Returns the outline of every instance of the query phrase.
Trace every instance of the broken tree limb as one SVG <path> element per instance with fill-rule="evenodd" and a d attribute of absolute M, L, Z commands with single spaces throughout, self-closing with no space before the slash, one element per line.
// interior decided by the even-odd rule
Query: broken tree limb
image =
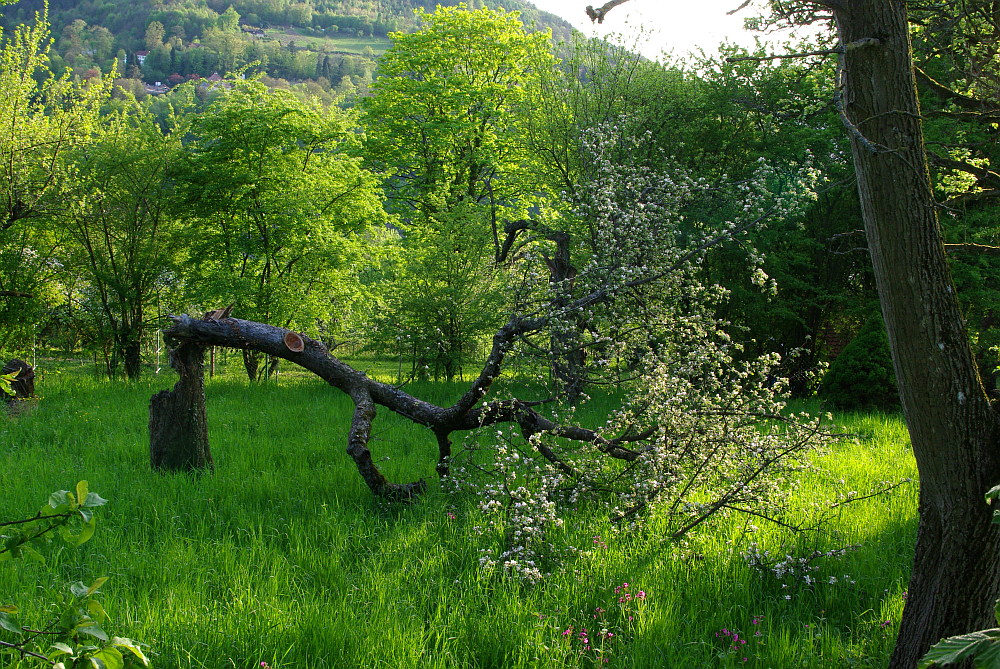
<path fill-rule="evenodd" d="M 393 484 L 375 466 L 368 446 L 372 423 L 376 414 L 375 404 L 365 388 L 359 388 L 350 394 L 355 404 L 355 409 L 349 434 L 347 452 L 353 459 L 362 477 L 375 496 L 393 499 L 407 499 L 425 491 L 426 485 L 423 479 L 407 484 Z"/>
<path fill-rule="evenodd" d="M 516 337 L 535 331 L 544 325 L 544 319 L 512 319 L 495 335 L 493 345 L 481 372 L 464 395 L 453 406 L 441 407 L 415 397 L 395 387 L 370 378 L 329 353 L 323 344 L 305 335 L 262 323 L 232 318 L 206 319 L 182 315 L 169 317 L 173 323 L 163 333 L 169 340 L 196 347 L 220 346 L 258 352 L 286 359 L 307 369 L 351 397 L 355 407 L 348 439 L 347 450 L 365 483 L 375 496 L 397 499 L 411 498 L 427 489 L 424 480 L 400 484 L 390 482 L 375 466 L 369 447 L 372 424 L 376 416 L 376 406 L 382 406 L 414 422 L 428 427 L 435 434 L 438 446 L 437 472 L 442 476 L 448 476 L 452 432 L 473 430 L 498 423 L 515 423 L 527 434 L 546 432 L 568 439 L 593 443 L 608 456 L 633 461 L 639 452 L 622 447 L 621 443 L 630 439 L 608 440 L 594 431 L 578 427 L 561 425 L 538 413 L 530 403 L 514 399 L 481 403 L 500 373 L 504 359 Z M 534 442 L 541 455 L 554 462 L 558 459 L 550 450 L 543 450 Z"/>

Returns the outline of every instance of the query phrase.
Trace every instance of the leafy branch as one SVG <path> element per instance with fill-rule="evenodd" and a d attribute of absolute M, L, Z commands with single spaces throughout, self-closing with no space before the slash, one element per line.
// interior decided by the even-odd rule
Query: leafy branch
<path fill-rule="evenodd" d="M 68 594 L 60 595 L 55 603 L 53 619 L 41 629 L 20 624 L 14 616 L 20 611 L 17 606 L 10 604 L 0 605 L 0 632 L 11 640 L 0 639 L 0 657 L 8 655 L 39 660 L 56 669 L 70 669 L 76 667 L 122 669 L 126 666 L 126 657 L 135 659 L 143 666 L 151 666 L 139 643 L 126 638 L 109 636 L 100 625 L 109 618 L 100 602 L 94 598 L 108 578 L 102 576 L 89 585 L 79 581 L 70 585 Z M 92 537 L 95 529 L 94 508 L 104 505 L 107 501 L 98 494 L 90 492 L 86 481 L 79 481 L 73 491 L 61 490 L 51 494 L 46 504 L 33 517 L 0 522 L 0 562 L 17 558 L 27 558 L 43 562 L 44 558 L 35 548 L 57 542 L 72 547 L 81 545 Z"/>

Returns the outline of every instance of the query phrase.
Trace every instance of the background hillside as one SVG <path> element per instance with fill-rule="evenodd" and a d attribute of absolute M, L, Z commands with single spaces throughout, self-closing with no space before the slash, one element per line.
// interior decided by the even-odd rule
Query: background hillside
<path fill-rule="evenodd" d="M 124 85 L 139 95 L 192 79 L 250 67 L 251 71 L 262 70 L 270 77 L 295 82 L 315 82 L 325 91 L 367 87 L 373 75 L 375 58 L 389 46 L 388 34 L 394 31 L 411 32 L 418 24 L 414 9 L 433 10 L 436 5 L 454 6 L 459 1 L 377 0 L 169 0 L 160 3 L 151 0 L 50 0 L 49 16 L 55 41 L 52 67 L 58 74 L 68 69 L 81 78 L 93 77 L 117 64 L 119 76 L 133 83 Z M 519 0 L 469 0 L 465 3 L 472 8 L 486 6 L 520 11 L 523 22 L 540 30 L 551 29 L 556 41 L 568 39 L 573 29 L 567 21 Z M 44 0 L 24 0 L 5 8 L 0 23 L 8 31 L 17 24 L 30 22 L 43 8 Z"/>

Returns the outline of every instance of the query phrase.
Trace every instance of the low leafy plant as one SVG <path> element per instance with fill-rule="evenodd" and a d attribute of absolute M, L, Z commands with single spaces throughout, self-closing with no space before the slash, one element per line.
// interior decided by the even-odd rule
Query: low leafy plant
<path fill-rule="evenodd" d="M 85 668 L 92 669 L 123 669 L 126 665 L 126 657 L 134 659 L 144 666 L 151 666 L 139 644 L 127 638 L 110 637 L 101 626 L 109 617 L 95 596 L 108 578 L 102 576 L 89 585 L 77 581 L 53 603 L 51 621 L 37 629 L 18 623 L 18 607 L 11 604 L 0 605 L 0 631 L 11 640 L 0 639 L 0 659 L 4 655 L 37 660 L 57 669 Z M 45 562 L 39 549 L 57 543 L 71 547 L 82 545 L 94 535 L 95 526 L 94 509 L 105 504 L 107 500 L 89 491 L 87 481 L 79 481 L 74 492 L 63 490 L 52 493 L 47 503 L 33 517 L 0 523 L 0 561 L 21 558 Z"/>
<path fill-rule="evenodd" d="M 0 374 L 0 393 L 9 395 L 13 395 L 12 385 L 17 376 L 20 371 L 16 370 L 6 374 Z"/>
<path fill-rule="evenodd" d="M 831 364 L 821 383 L 820 396 L 834 408 L 840 410 L 864 410 L 868 409 L 893 410 L 899 407 L 898 392 L 884 325 L 881 317 L 874 317 L 865 324 L 857 335 Z"/>

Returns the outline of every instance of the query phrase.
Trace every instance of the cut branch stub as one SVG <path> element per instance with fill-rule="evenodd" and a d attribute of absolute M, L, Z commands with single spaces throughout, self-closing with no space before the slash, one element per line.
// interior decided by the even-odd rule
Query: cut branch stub
<path fill-rule="evenodd" d="M 283 340 L 286 347 L 293 352 L 300 352 L 304 350 L 304 341 L 300 335 L 294 332 L 289 331 L 284 335 Z"/>

